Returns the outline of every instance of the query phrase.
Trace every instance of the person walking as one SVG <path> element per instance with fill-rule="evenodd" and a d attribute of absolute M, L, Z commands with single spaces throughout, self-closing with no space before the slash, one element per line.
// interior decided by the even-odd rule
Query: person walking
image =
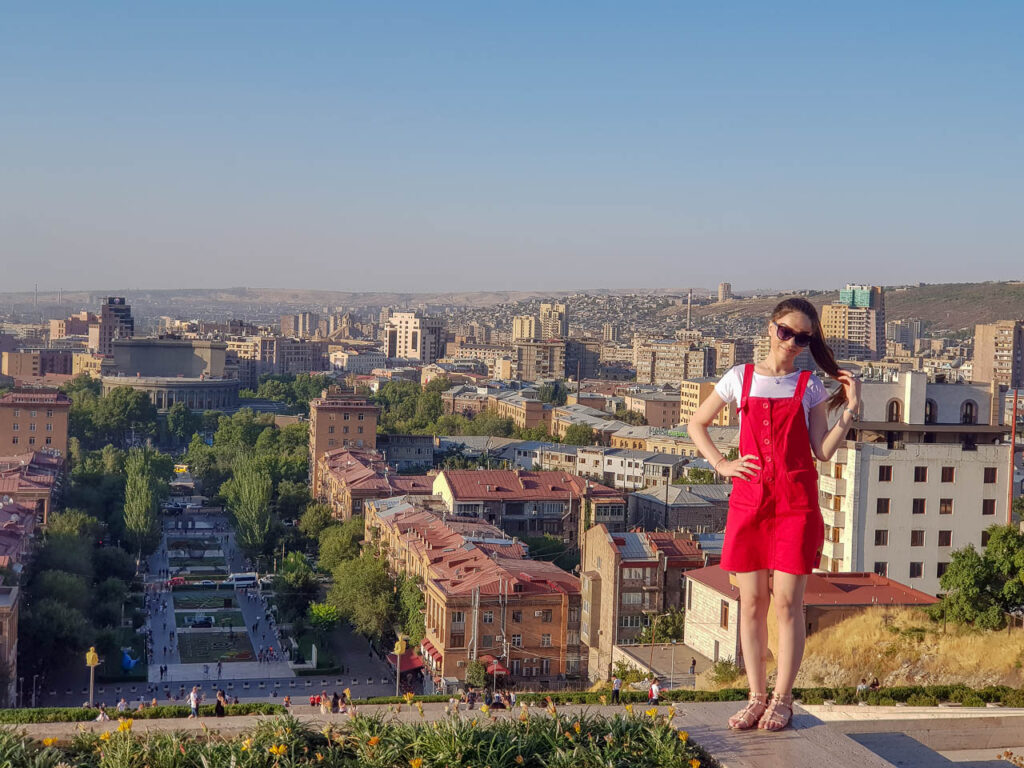
<path fill-rule="evenodd" d="M 722 569 L 736 574 L 740 595 L 740 637 L 750 689 L 749 703 L 728 721 L 732 729 L 782 730 L 792 718 L 792 688 L 804 651 L 805 629 L 802 617 L 803 595 L 808 574 L 819 564 L 824 538 L 824 526 L 818 503 L 817 471 L 813 460 L 829 461 L 846 438 L 860 405 L 860 382 L 848 371 L 841 370 L 826 342 L 816 308 L 808 301 L 797 296 L 778 303 L 768 322 L 769 353 L 760 363 L 735 366 L 726 373 L 691 418 L 687 426 L 694 443 L 718 475 L 733 479 L 721 563 Z M 736 404 L 740 418 L 739 457 L 731 460 L 721 454 L 708 435 L 708 426 L 728 403 Z M 776 685 L 770 702 L 767 693 L 767 611 L 773 595 L 779 634 Z M 831 395 L 818 377 L 796 368 L 797 356 L 808 346 L 816 365 L 841 385 Z M 833 427 L 829 428 L 829 413 L 842 409 Z"/>
<path fill-rule="evenodd" d="M 696 671 L 696 657 L 691 657 L 689 668 L 689 675 L 695 675 Z"/>
<path fill-rule="evenodd" d="M 620 703 L 620 693 L 622 685 L 622 680 L 617 675 L 612 678 L 612 693 L 611 702 L 614 706 Z"/>
<path fill-rule="evenodd" d="M 190 711 L 189 719 L 198 718 L 198 711 L 200 700 L 200 695 L 198 686 L 194 686 L 189 694 L 188 700 Z"/>

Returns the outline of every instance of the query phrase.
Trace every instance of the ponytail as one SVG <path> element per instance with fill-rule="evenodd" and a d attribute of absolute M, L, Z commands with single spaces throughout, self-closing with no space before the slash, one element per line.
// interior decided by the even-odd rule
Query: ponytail
<path fill-rule="evenodd" d="M 833 351 L 825 342 L 823 329 L 816 308 L 808 301 L 797 296 L 780 302 L 774 309 L 772 313 L 772 320 L 776 321 L 783 316 L 794 311 L 803 313 L 811 322 L 813 329 L 809 350 L 817 366 L 833 379 L 839 381 L 838 376 L 841 371 L 835 359 Z M 828 411 L 833 411 L 837 410 L 845 405 L 847 401 L 845 390 L 841 385 L 828 399 Z"/>

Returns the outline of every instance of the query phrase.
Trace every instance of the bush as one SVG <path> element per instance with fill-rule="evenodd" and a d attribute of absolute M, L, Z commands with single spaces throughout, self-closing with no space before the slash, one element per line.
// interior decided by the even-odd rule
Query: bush
<path fill-rule="evenodd" d="M 713 663 L 711 674 L 711 679 L 717 684 L 726 684 L 731 683 L 744 675 L 742 668 L 731 658 L 726 658 Z"/>
<path fill-rule="evenodd" d="M 95 720 L 98 710 L 83 707 L 73 708 L 48 707 L 44 708 L 0 709 L 0 723 L 9 724 L 22 724 L 52 722 L 82 722 Z M 186 718 L 191 710 L 185 705 L 161 705 L 155 708 L 148 707 L 141 712 L 133 711 L 125 715 L 134 719 L 151 719 Z M 285 713 L 285 708 L 281 705 L 262 703 L 245 703 L 226 706 L 226 714 L 231 716 L 244 715 L 272 715 Z M 214 704 L 200 706 L 200 714 L 209 717 L 214 716 Z M 112 722 L 116 723 L 116 713 L 112 713 Z"/>

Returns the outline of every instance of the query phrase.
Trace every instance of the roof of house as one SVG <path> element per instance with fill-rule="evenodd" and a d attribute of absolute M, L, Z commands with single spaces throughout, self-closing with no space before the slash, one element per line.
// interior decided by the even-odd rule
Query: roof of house
<path fill-rule="evenodd" d="M 0 397 L 0 404 L 35 405 L 63 405 L 70 406 L 71 400 L 66 394 L 58 390 L 37 389 L 39 390 L 15 390 Z"/>
<path fill-rule="evenodd" d="M 33 491 L 48 491 L 52 489 L 62 471 L 64 462 L 61 457 L 39 451 L 0 458 L 0 494 Z"/>
<path fill-rule="evenodd" d="M 488 470 L 444 470 L 441 474 L 447 482 L 456 500 L 500 500 L 504 501 L 551 500 L 565 500 L 572 496 L 579 496 L 585 493 L 598 501 L 604 500 L 625 502 L 624 497 L 614 489 L 578 476 L 559 471 Z"/>

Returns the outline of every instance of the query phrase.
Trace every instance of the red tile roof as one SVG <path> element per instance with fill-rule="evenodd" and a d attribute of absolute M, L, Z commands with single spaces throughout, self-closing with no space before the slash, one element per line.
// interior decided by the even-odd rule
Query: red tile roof
<path fill-rule="evenodd" d="M 381 497 L 385 496 L 405 494 L 416 495 L 428 495 L 432 493 L 433 478 L 425 475 L 405 476 L 392 473 L 382 455 L 371 451 L 362 451 L 340 448 L 325 453 L 322 459 L 327 464 L 327 471 L 358 495 L 376 494 Z"/>
<path fill-rule="evenodd" d="M 456 501 L 480 500 L 524 501 L 529 500 L 567 500 L 569 496 L 578 497 L 585 493 L 591 498 L 600 501 L 625 503 L 624 497 L 614 489 L 578 476 L 559 471 L 482 470 L 444 470 L 441 474 L 445 477 Z"/>
<path fill-rule="evenodd" d="M 57 390 L 39 389 L 41 390 L 16 390 L 8 393 L 0 398 L 0 404 L 6 404 L 29 405 L 33 404 L 46 405 L 63 405 L 70 406 L 72 400 L 65 394 Z"/>
<path fill-rule="evenodd" d="M 704 562 L 704 555 L 695 541 L 679 538 L 671 532 L 647 532 L 646 536 L 653 550 L 664 552 L 668 567 L 681 568 L 693 568 L 702 566 Z"/>
<path fill-rule="evenodd" d="M 63 468 L 63 460 L 59 457 L 39 452 L 35 452 L 0 458 L 0 494 L 30 491 L 47 491 L 52 489 Z"/>
<path fill-rule="evenodd" d="M 889 604 L 894 605 L 930 605 L 938 602 L 937 598 L 878 574 L 854 572 L 850 573 L 813 573 L 809 575 L 804 597 L 804 606 L 857 605 Z M 706 585 L 725 596 L 738 600 L 739 594 L 738 589 L 730 584 L 728 572 L 717 565 L 688 571 L 686 577 Z"/>

